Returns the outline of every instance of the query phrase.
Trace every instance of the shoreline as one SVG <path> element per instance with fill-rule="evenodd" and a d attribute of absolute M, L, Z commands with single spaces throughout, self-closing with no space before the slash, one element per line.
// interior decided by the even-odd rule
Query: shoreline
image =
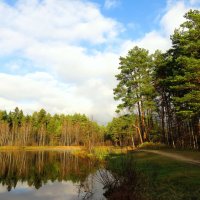
<path fill-rule="evenodd" d="M 82 146 L 0 146 L 0 151 L 15 151 L 13 150 L 21 151 L 25 150 L 23 151 L 62 151 L 69 150 L 67 151 L 76 150 L 81 150 L 85 148 Z"/>

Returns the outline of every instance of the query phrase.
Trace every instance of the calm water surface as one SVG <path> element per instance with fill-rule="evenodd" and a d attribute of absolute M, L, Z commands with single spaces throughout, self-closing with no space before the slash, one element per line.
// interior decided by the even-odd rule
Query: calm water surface
<path fill-rule="evenodd" d="M 74 156 L 68 152 L 48 152 L 50 151 L 42 152 L 34 152 L 18 151 L 16 152 L 0 152 L 0 200 L 35 200 L 39 199 L 44 200 L 68 200 L 85 199 L 102 200 L 106 199 L 103 194 L 104 192 L 102 183 L 99 180 L 99 173 L 101 169 L 100 163 L 94 160 L 87 159 Z"/>

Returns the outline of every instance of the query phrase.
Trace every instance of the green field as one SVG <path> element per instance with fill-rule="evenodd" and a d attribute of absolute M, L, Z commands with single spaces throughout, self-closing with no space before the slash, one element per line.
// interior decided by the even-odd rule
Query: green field
<path fill-rule="evenodd" d="M 132 166 L 132 170 L 137 172 L 138 174 L 137 178 L 142 180 L 138 180 L 139 186 L 138 193 L 140 189 L 143 194 L 137 199 L 168 200 L 200 200 L 200 166 L 190 164 L 175 160 L 155 154 L 146 152 L 130 152 L 132 153 L 118 155 L 114 154 L 108 157 L 108 167 L 110 170 L 122 175 L 123 176 L 129 176 L 131 172 L 128 174 L 123 172 L 128 166 L 128 172 Z M 192 152 L 181 152 L 180 154 L 188 155 L 192 155 Z M 127 186 L 132 184 L 131 181 Z M 194 154 L 197 156 L 198 152 Z"/>

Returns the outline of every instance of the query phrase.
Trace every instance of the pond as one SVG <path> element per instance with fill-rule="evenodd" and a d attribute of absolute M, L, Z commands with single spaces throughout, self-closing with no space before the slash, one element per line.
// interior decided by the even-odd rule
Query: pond
<path fill-rule="evenodd" d="M 102 167 L 100 163 L 93 159 L 83 158 L 72 155 L 70 152 L 64 151 L 60 152 L 54 151 L 40 151 L 36 152 L 28 151 L 10 151 L 6 152 L 0 152 L 0 200 L 38 200 L 36 199 L 44 200 L 70 200 L 87 199 L 102 200 L 106 199 L 103 194 L 104 194 L 103 184 L 99 179 L 99 173 L 101 173 Z"/>

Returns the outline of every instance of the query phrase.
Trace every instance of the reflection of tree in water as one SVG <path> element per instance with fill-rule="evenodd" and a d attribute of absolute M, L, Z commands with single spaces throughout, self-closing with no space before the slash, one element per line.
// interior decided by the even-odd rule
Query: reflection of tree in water
<path fill-rule="evenodd" d="M 131 171 L 127 171 L 127 173 L 122 175 L 106 170 L 102 170 L 97 173 L 97 180 L 101 182 L 104 187 L 105 190 L 104 195 L 108 200 L 135 200 L 146 200 L 145 187 L 146 184 L 143 178 L 145 177 L 139 177 L 142 175 L 136 171 L 132 169 Z"/>
<path fill-rule="evenodd" d="M 108 164 L 108 169 L 110 170 L 106 170 L 100 171 L 99 176 L 99 181 L 104 185 L 105 191 L 104 196 L 109 200 L 142 200 L 150 200 L 148 192 L 149 185 L 148 178 L 136 167 L 136 163 L 134 158 L 132 154 L 127 154 L 127 155 L 120 157 L 120 158 L 117 163 L 117 157 L 113 158 L 113 161 Z"/>
<path fill-rule="evenodd" d="M 98 175 L 99 171 L 98 169 L 95 173 L 91 173 L 83 182 L 81 182 L 78 188 L 78 194 L 79 198 L 77 199 L 86 200 L 103 200 L 107 199 L 103 196 L 104 191 L 103 188 L 104 185 L 98 181 Z"/>
<path fill-rule="evenodd" d="M 107 169 L 103 168 L 96 171 L 94 174 L 87 177 L 80 187 L 81 194 L 83 199 L 91 200 L 98 199 L 93 196 L 95 194 L 93 181 L 94 183 L 98 182 L 102 185 L 104 197 L 106 197 L 101 199 L 114 200 L 149 200 L 151 199 L 148 193 L 148 182 L 147 177 L 136 169 L 135 162 L 131 155 L 124 158 L 122 156 L 121 162 L 117 164 L 118 163 L 112 162 L 113 166 L 107 166 Z"/>
<path fill-rule="evenodd" d="M 66 181 L 70 180 L 74 183 L 80 182 L 84 182 L 84 181 L 89 174 L 97 170 L 98 164 L 96 161 L 85 158 L 81 158 L 73 155 L 67 152 L 46 152 L 42 151 L 38 152 L 29 152 L 22 151 L 18 152 L 0 152 L 0 164 L 1 168 L 0 175 L 0 183 L 7 186 L 8 191 L 16 187 L 18 181 L 22 182 L 26 182 L 30 186 L 34 186 L 37 190 L 44 184 L 45 184 L 49 181 L 62 181 L 62 180 Z"/>
<path fill-rule="evenodd" d="M 85 179 L 85 181 L 80 184 L 79 187 L 79 199 L 86 200 L 106 200 L 104 199 L 111 200 L 145 200 L 150 199 L 147 197 L 146 188 L 145 190 L 146 183 L 142 181 L 144 181 L 143 177 L 139 177 L 140 174 L 136 173 L 132 171 L 129 175 L 131 176 L 122 176 L 106 169 L 99 169 L 95 174 L 91 175 Z M 96 195 L 97 191 L 95 189 L 95 185 L 98 181 L 101 185 L 102 186 L 98 187 L 103 189 L 102 193 L 102 196 L 97 198 Z"/>

